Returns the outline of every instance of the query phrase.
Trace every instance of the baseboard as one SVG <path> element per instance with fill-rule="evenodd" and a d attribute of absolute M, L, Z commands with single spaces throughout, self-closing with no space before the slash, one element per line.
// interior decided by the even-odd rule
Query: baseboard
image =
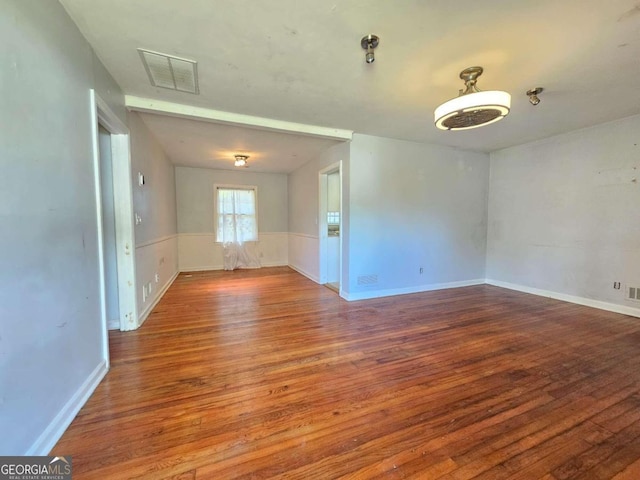
<path fill-rule="evenodd" d="M 120 321 L 117 319 L 113 319 L 115 320 L 108 320 L 107 322 L 107 326 L 108 330 L 120 330 Z"/>
<path fill-rule="evenodd" d="M 516 284 L 490 279 L 486 279 L 486 284 L 509 289 L 568 302 L 612 312 L 623 314 L 640 318 L 640 308 L 630 307 L 591 299 L 584 297 L 575 296 Z"/>
<path fill-rule="evenodd" d="M 208 271 L 212 271 L 223 270 L 223 266 L 221 265 L 209 265 L 209 266 L 187 267 L 181 267 L 180 269 L 180 273 L 197 272 Z"/>
<path fill-rule="evenodd" d="M 350 293 L 342 291 L 340 296 L 349 301 L 363 300 L 368 299 L 407 294 L 418 293 L 437 290 L 463 287 L 485 284 L 485 279 L 473 279 L 462 281 L 436 284 L 422 285 L 397 289 L 374 290 L 354 293 Z"/>
<path fill-rule="evenodd" d="M 66 430 L 70 424 L 95 390 L 108 371 L 106 360 L 102 360 L 60 411 L 44 431 L 33 444 L 25 453 L 26 456 L 44 456 L 49 454 Z"/>
<path fill-rule="evenodd" d="M 142 312 L 138 319 L 138 328 L 142 325 L 149 315 L 153 309 L 161 299 L 168 289 L 176 279 L 180 272 L 176 271 L 172 277 L 165 284 L 162 288 L 159 293 L 156 297 Z"/>
<path fill-rule="evenodd" d="M 218 271 L 224 269 L 223 265 L 208 265 L 210 266 L 186 267 L 180 269 L 180 273 L 194 272 L 211 271 Z M 273 267 L 288 266 L 287 263 L 277 262 L 268 262 L 262 263 L 261 261 L 261 267 Z"/>
<path fill-rule="evenodd" d="M 261 267 L 277 267 L 288 266 L 288 263 L 286 262 L 261 262 Z"/>
<path fill-rule="evenodd" d="M 297 272 L 308 278 L 316 283 L 320 284 L 320 281 L 318 277 L 308 272 L 307 272 L 303 269 L 291 264 L 287 265 Z"/>

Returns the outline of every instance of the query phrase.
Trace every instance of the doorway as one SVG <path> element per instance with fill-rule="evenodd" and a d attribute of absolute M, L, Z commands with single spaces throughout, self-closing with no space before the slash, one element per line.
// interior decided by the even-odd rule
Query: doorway
<path fill-rule="evenodd" d="M 341 257 L 342 193 L 341 161 L 327 167 L 319 172 L 319 236 L 320 240 L 319 265 L 320 283 L 340 294 L 341 262 Z"/>
<path fill-rule="evenodd" d="M 108 329 L 112 330 L 120 328 L 116 246 L 115 223 L 115 213 L 113 183 L 112 156 L 111 133 L 99 122 L 98 129 L 98 139 L 100 174 L 101 202 L 102 230 L 103 254 L 104 288 L 106 317 Z"/>
<path fill-rule="evenodd" d="M 91 101 L 95 114 L 92 118 L 95 186 L 97 215 L 98 245 L 101 297 L 101 312 L 104 328 L 103 349 L 104 357 L 108 360 L 108 329 L 132 330 L 137 328 L 137 310 L 135 290 L 135 242 L 132 203 L 132 191 L 129 134 L 128 128 L 100 97 L 92 89 Z"/>

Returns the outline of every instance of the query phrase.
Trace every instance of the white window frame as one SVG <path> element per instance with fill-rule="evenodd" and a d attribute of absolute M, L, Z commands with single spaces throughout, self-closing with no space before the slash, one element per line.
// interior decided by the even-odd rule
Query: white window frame
<path fill-rule="evenodd" d="M 259 228 L 258 191 L 258 187 L 254 185 L 221 184 L 214 184 L 214 228 L 215 244 L 222 244 L 222 242 L 218 241 L 218 224 L 219 226 L 218 217 L 218 189 L 239 190 L 252 190 L 255 194 L 255 204 L 256 238 L 254 241 L 247 241 L 247 243 L 257 243 L 259 240 Z"/>

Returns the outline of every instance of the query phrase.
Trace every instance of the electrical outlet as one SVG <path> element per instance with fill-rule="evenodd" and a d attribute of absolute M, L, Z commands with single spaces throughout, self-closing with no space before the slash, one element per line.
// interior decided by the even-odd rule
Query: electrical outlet
<path fill-rule="evenodd" d="M 157 283 L 159 282 L 159 278 L 160 278 L 158 273 L 156 273 L 155 276 L 155 282 Z"/>
<path fill-rule="evenodd" d="M 613 286 L 614 289 L 619 290 L 621 289 L 621 282 L 618 282 L 614 281 Z"/>
<path fill-rule="evenodd" d="M 145 302 L 147 297 L 147 286 L 145 285 L 143 285 L 142 294 L 142 298 L 143 302 Z"/>
<path fill-rule="evenodd" d="M 424 270 L 423 267 L 420 267 L 419 269 L 419 273 L 422 274 L 423 274 Z"/>

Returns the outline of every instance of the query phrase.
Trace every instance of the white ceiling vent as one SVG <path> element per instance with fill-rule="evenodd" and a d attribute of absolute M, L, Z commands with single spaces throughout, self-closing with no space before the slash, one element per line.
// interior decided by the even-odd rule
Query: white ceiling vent
<path fill-rule="evenodd" d="M 199 90 L 197 76 L 197 62 L 190 60 L 138 48 L 138 50 L 151 84 L 154 86 L 195 94 L 199 94 Z"/>

